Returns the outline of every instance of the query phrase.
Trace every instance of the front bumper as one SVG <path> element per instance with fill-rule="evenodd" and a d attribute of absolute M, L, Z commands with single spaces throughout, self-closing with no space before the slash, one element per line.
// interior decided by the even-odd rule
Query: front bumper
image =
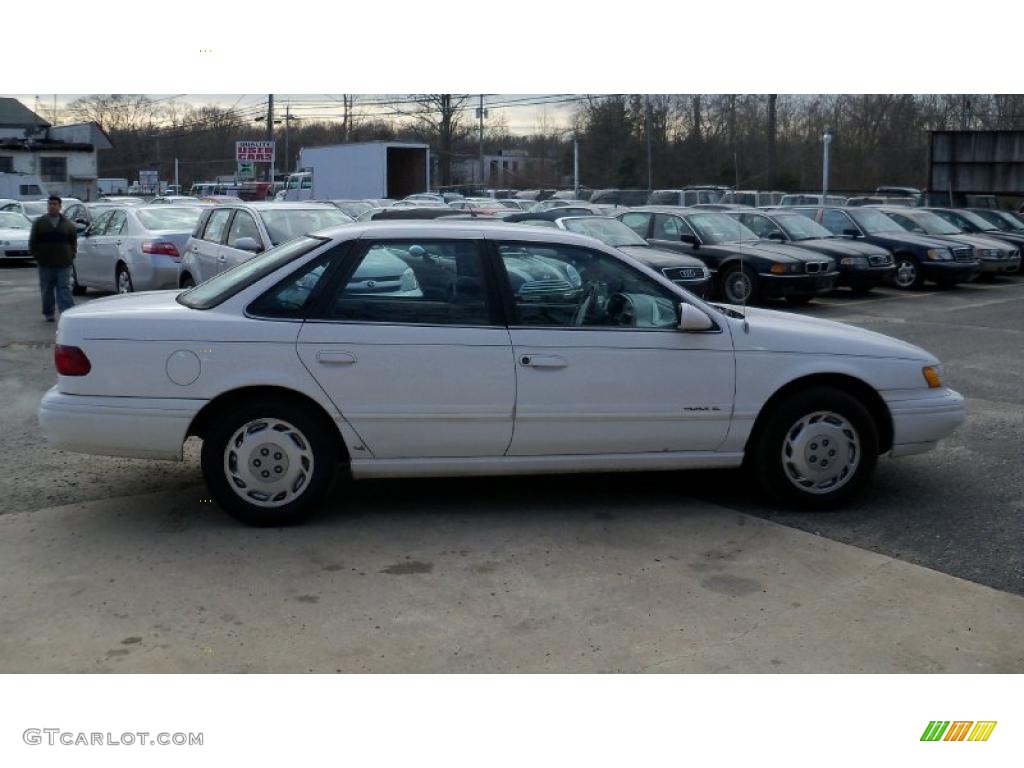
<path fill-rule="evenodd" d="M 922 277 L 926 280 L 943 283 L 968 282 L 976 277 L 981 273 L 982 267 L 981 263 L 977 261 L 971 262 L 942 261 L 929 261 L 921 260 L 920 267 Z"/>
<path fill-rule="evenodd" d="M 923 390 L 894 390 L 881 392 L 891 414 L 893 425 L 893 443 L 891 455 L 896 457 L 926 452 L 934 448 L 940 440 L 951 434 L 966 418 L 967 413 L 965 401 L 962 395 L 948 388 Z"/>
<path fill-rule="evenodd" d="M 986 274 L 996 274 L 1015 273 L 1020 269 L 1021 261 L 1020 255 L 1010 258 L 993 258 L 981 257 L 982 272 Z"/>
<path fill-rule="evenodd" d="M 827 273 L 779 275 L 768 273 L 762 273 L 758 274 L 760 294 L 767 298 L 780 298 L 788 296 L 810 295 L 815 296 L 829 291 L 834 288 L 839 277 L 839 271 L 833 271 Z"/>
<path fill-rule="evenodd" d="M 61 393 L 56 385 L 44 395 L 38 410 L 39 425 L 48 443 L 55 448 L 82 453 L 139 458 L 181 460 L 183 442 L 189 426 L 206 401 L 187 399 L 84 396 Z"/>
<path fill-rule="evenodd" d="M 0 246 L 0 259 L 27 259 L 31 258 L 31 254 L 26 243 L 24 246 L 18 244 L 6 246 Z"/>
<path fill-rule="evenodd" d="M 856 287 L 875 287 L 891 279 L 896 270 L 895 263 L 878 267 L 869 266 L 865 267 L 846 266 L 841 265 L 839 278 L 837 284 L 841 286 Z"/>

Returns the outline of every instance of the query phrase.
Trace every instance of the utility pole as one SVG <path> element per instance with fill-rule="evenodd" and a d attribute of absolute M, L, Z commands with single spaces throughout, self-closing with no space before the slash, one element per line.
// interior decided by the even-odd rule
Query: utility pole
<path fill-rule="evenodd" d="M 175 194 L 181 194 L 181 191 L 179 181 L 179 161 L 176 156 L 174 159 L 174 178 Z"/>
<path fill-rule="evenodd" d="M 480 173 L 480 181 L 482 187 L 486 183 L 485 174 L 486 169 L 485 165 L 484 148 L 484 95 L 480 93 L 479 100 L 479 151 Z"/>
<path fill-rule="evenodd" d="M 274 95 L 269 93 L 268 98 L 267 127 L 267 141 L 274 141 Z M 272 184 L 274 180 L 274 163 L 273 159 L 268 166 L 267 176 L 267 180 Z"/>
<path fill-rule="evenodd" d="M 647 173 L 647 189 L 650 193 L 653 189 L 652 147 L 651 141 L 650 120 L 650 106 L 649 95 L 645 95 L 645 129 L 646 151 Z"/>
<path fill-rule="evenodd" d="M 767 139 L 767 173 L 766 173 L 768 188 L 774 190 L 778 185 L 776 178 L 776 123 L 777 95 L 772 94 L 768 96 Z"/>
<path fill-rule="evenodd" d="M 290 123 L 291 119 L 290 112 L 290 100 L 286 105 L 285 128 L 285 152 L 283 170 L 284 173 L 288 173 L 289 167 L 289 143 Z"/>

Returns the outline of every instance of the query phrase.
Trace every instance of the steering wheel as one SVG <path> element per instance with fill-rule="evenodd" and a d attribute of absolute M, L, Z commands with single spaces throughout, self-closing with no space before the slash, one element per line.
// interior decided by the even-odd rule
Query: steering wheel
<path fill-rule="evenodd" d="M 590 310 L 590 306 L 597 294 L 598 286 L 597 282 L 591 282 L 587 284 L 584 297 L 576 311 L 572 319 L 572 325 L 575 327 L 580 327 L 584 324 L 587 314 Z"/>
<path fill-rule="evenodd" d="M 615 293 L 609 298 L 607 306 L 607 311 L 609 318 L 615 326 L 634 327 L 636 324 L 636 308 L 631 297 L 622 293 Z"/>

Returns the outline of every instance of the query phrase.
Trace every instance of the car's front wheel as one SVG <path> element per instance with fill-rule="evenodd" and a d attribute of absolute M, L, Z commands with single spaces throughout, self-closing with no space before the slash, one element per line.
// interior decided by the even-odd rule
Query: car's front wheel
<path fill-rule="evenodd" d="M 73 264 L 72 267 L 72 291 L 73 295 L 78 296 L 85 295 L 87 290 L 86 287 L 79 284 L 77 278 L 77 273 Z"/>
<path fill-rule="evenodd" d="M 117 293 L 124 294 L 134 292 L 133 282 L 130 274 L 126 266 L 122 264 L 117 267 L 115 279 Z"/>
<path fill-rule="evenodd" d="M 217 414 L 203 440 L 201 455 L 202 470 L 209 490 L 218 503 L 233 516 L 246 524 L 256 526 L 280 526 L 298 524 L 315 510 L 328 490 L 338 459 L 338 443 L 324 419 L 311 408 L 297 403 L 262 397 L 242 401 Z"/>
<path fill-rule="evenodd" d="M 921 288 L 925 282 L 919 265 L 915 258 L 909 255 L 901 254 L 896 257 L 895 262 L 896 269 L 893 277 L 893 281 L 896 287 L 906 290 Z"/>
<path fill-rule="evenodd" d="M 183 289 L 189 289 L 197 285 L 191 275 L 186 273 L 180 280 L 180 287 Z"/>
<path fill-rule="evenodd" d="M 778 404 L 759 426 L 748 451 L 747 462 L 763 488 L 780 501 L 800 508 L 827 509 L 842 505 L 858 493 L 869 479 L 877 462 L 878 432 L 870 412 L 855 398 L 839 389 L 819 387 L 799 392 Z"/>
<path fill-rule="evenodd" d="M 757 290 L 756 274 L 751 270 L 737 265 L 726 270 L 721 279 L 721 292 L 725 300 L 732 304 L 739 304 L 752 303 L 756 300 Z"/>

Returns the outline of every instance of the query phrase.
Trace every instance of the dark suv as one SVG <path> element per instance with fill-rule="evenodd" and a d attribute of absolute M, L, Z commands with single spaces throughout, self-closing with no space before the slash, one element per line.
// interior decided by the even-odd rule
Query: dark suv
<path fill-rule="evenodd" d="M 885 248 L 893 255 L 896 267 L 892 282 L 901 289 L 919 288 L 927 281 L 933 281 L 941 287 L 949 287 L 975 278 L 981 272 L 981 265 L 970 246 L 954 243 L 947 239 L 908 232 L 896 222 L 878 210 L 868 207 L 849 208 L 828 206 L 798 207 L 793 209 L 818 222 L 833 234 L 845 236 Z"/>
<path fill-rule="evenodd" d="M 621 213 L 617 218 L 656 247 L 695 256 L 709 268 L 718 294 L 728 302 L 736 304 L 756 301 L 760 298 L 784 298 L 793 303 L 802 304 L 833 288 L 838 277 L 835 261 L 821 254 L 792 245 L 764 240 L 730 216 L 717 211 L 664 207 L 646 207 Z"/>
<path fill-rule="evenodd" d="M 835 235 L 807 217 L 790 209 L 758 211 L 749 210 L 729 210 L 728 215 L 734 217 L 763 239 L 795 244 L 802 248 L 812 250 L 830 257 L 837 262 L 840 274 L 836 285 L 850 287 L 854 293 L 864 294 L 891 278 L 895 271 L 893 256 L 885 249 L 869 243 Z"/>

